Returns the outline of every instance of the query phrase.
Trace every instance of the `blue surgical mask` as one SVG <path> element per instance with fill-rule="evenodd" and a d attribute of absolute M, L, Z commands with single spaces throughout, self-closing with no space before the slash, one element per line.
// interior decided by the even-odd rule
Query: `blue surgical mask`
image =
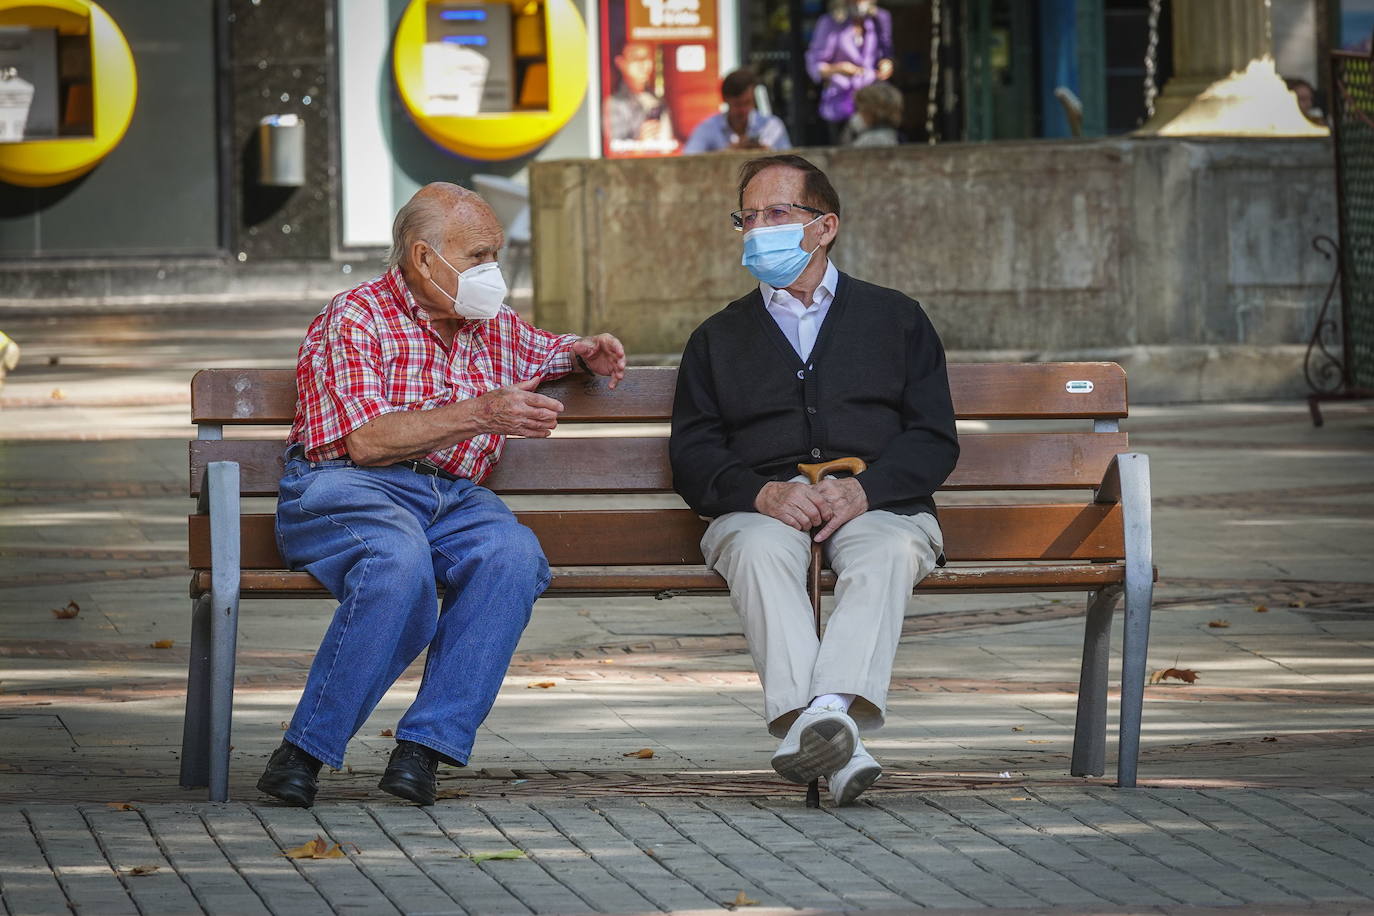
<path fill-rule="evenodd" d="M 804 224 L 789 224 L 759 227 L 744 234 L 744 251 L 741 263 L 760 281 L 776 288 L 784 288 L 794 283 L 807 267 L 820 244 L 808 252 L 800 247 L 804 234 L 804 229 L 822 216 L 818 216 Z"/>

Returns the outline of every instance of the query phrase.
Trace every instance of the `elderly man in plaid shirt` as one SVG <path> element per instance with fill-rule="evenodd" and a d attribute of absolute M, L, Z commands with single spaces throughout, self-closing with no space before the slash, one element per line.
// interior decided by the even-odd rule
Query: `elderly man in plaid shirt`
<path fill-rule="evenodd" d="M 499 460 L 506 436 L 547 437 L 563 405 L 535 391 L 541 380 L 581 370 L 609 377 L 612 388 L 624 375 L 624 347 L 609 333 L 585 338 L 536 330 L 503 303 L 507 291 L 496 261 L 504 240 L 500 224 L 480 196 L 454 185 L 436 182 L 421 189 L 395 217 L 390 267 L 383 275 L 336 297 L 313 322 L 300 349 L 297 371 L 299 410 L 290 436 L 277 513 L 277 541 L 290 568 L 308 570 L 341 601 L 313 663 L 290 726 L 257 785 L 262 791 L 294 806 L 312 805 L 322 763 L 341 768 L 345 747 L 395 680 L 422 651 L 428 650 L 418 695 L 395 729 L 397 741 L 379 788 L 424 806 L 436 800 L 438 762 L 466 765 L 478 727 L 489 711 L 535 600 L 549 584 L 549 567 L 536 538 L 482 482 Z M 436 581 L 446 588 L 439 606 Z"/>

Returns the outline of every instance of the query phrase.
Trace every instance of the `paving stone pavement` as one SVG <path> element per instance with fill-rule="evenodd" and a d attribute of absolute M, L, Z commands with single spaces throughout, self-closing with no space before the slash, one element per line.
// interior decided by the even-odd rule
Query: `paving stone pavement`
<path fill-rule="evenodd" d="M 397 803 L 331 804 L 305 810 L 258 804 L 12 805 L 0 810 L 0 886 L 9 913 L 455 913 L 630 913 L 784 909 L 825 912 L 929 910 L 1178 913 L 1246 907 L 1252 912 L 1372 912 L 1374 896 L 1374 794 L 1367 790 L 1214 790 L 1015 787 L 879 798 L 845 808 L 809 810 L 779 798 L 491 799 L 421 808 Z M 283 853 L 319 837 L 337 858 L 291 859 Z M 485 858 L 515 849 L 517 858 Z"/>
<path fill-rule="evenodd" d="M 1362 402 L 1328 405 L 1326 427 L 1314 431 L 1302 403 L 1137 407 L 1124 427 L 1152 460 L 1158 567 L 1150 667 L 1191 667 L 1200 680 L 1147 686 L 1139 790 L 1068 776 L 1082 616 L 1077 596 L 962 596 L 912 601 L 899 650 L 887 726 L 866 741 L 888 770 L 858 806 L 811 811 L 766 765 L 773 744 L 761 728 L 759 689 L 735 615 L 723 598 L 541 600 L 468 769 L 444 769 L 440 804 L 425 810 L 398 803 L 375 788 L 393 740 L 384 735 L 414 695 L 419 669 L 407 671 L 352 744 L 344 769 L 323 774 L 320 804 L 307 812 L 268 804 L 252 785 L 297 697 L 330 608 L 322 601 L 247 602 L 241 628 L 230 804 L 216 805 L 177 785 L 189 606 L 184 558 L 187 380 L 199 365 L 288 366 L 312 309 L 4 319 L 25 356 L 0 393 L 0 901 L 6 913 L 319 913 L 832 912 L 1127 913 L 1374 913 L 1374 437 L 1374 407 Z M 290 860 L 281 852 L 319 836 L 341 848 L 341 858 Z M 67 620 L 49 613 L 73 601 L 81 611 Z M 521 858 L 481 860 L 481 854 L 513 849 Z"/>

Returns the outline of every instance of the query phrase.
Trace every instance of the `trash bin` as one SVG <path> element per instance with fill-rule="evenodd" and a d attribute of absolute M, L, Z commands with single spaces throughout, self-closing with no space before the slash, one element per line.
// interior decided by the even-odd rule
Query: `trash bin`
<path fill-rule="evenodd" d="M 265 186 L 286 187 L 299 187 L 305 185 L 305 125 L 296 114 L 274 114 L 262 118 L 259 123 L 260 158 L 258 183 Z"/>

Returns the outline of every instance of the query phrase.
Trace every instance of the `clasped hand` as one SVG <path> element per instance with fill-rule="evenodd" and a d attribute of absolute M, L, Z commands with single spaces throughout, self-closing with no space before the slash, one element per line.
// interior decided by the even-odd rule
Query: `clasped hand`
<path fill-rule="evenodd" d="M 868 510 L 868 502 L 863 488 L 855 478 L 832 479 L 827 478 L 814 485 L 798 482 L 770 482 L 761 489 L 755 501 L 756 510 L 801 531 L 819 528 L 814 537 L 815 542 L 822 542 L 845 523 Z"/>

